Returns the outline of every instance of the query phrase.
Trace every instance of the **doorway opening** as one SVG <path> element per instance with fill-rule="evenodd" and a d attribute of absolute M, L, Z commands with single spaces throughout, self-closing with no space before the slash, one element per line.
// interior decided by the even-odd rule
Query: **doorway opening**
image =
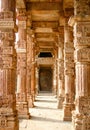
<path fill-rule="evenodd" d="M 51 68 L 52 67 L 40 67 L 39 74 L 39 92 L 52 92 L 52 82 L 53 76 L 53 72 Z"/>

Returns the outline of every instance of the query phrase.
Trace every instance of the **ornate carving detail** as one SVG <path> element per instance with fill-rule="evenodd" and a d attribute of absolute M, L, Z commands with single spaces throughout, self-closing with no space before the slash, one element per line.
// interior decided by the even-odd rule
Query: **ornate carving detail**
<path fill-rule="evenodd" d="M 1 116 L 0 114 L 0 127 L 8 127 L 7 116 L 2 114 Z"/>
<path fill-rule="evenodd" d="M 18 9 L 17 14 L 18 24 L 19 28 L 27 29 L 26 28 L 26 18 L 27 20 L 26 14 L 26 10 L 24 9 Z"/>
<path fill-rule="evenodd" d="M 14 40 L 14 34 L 12 29 L 4 29 L 2 30 L 1 28 L 0 33 L 0 39 L 1 39 L 0 43 L 1 45 L 0 46 L 5 46 L 3 47 L 7 46 L 11 46 Z"/>
<path fill-rule="evenodd" d="M 3 47 L 3 55 L 12 55 L 14 52 L 14 47 L 10 46 L 8 47 Z"/>
<path fill-rule="evenodd" d="M 24 21 L 18 21 L 18 24 L 19 28 L 27 29 L 26 28 L 26 21 L 22 20 Z"/>
<path fill-rule="evenodd" d="M 0 96 L 0 113 L 5 109 L 3 108 L 9 108 L 14 107 L 15 103 L 15 99 L 13 98 L 16 98 L 11 95 L 7 95 L 7 97 L 5 94 L 4 96 Z M 1 109 L 2 107 L 3 109 Z"/>
<path fill-rule="evenodd" d="M 17 12 L 17 16 L 25 16 L 26 14 L 26 9 L 20 8 L 22 9 L 18 9 Z"/>
<path fill-rule="evenodd" d="M 90 22 L 77 22 L 77 24 L 75 24 L 74 29 L 75 33 L 75 37 L 74 41 L 75 45 L 82 45 L 86 46 L 89 45 L 90 47 Z"/>
<path fill-rule="evenodd" d="M 58 60 L 59 72 L 59 78 L 60 80 L 64 80 L 64 61 L 62 60 Z"/>
<path fill-rule="evenodd" d="M 76 50 L 75 53 L 75 60 L 78 62 L 84 62 L 85 61 L 90 62 L 90 48 L 83 48 L 85 49 Z"/>
<path fill-rule="evenodd" d="M 13 19 L 13 12 L 9 11 L 3 11 L 5 12 L 0 12 L 0 21 L 4 21 L 4 20 L 8 21 L 12 21 Z"/>
<path fill-rule="evenodd" d="M 55 59 L 53 58 L 38 58 L 37 63 L 40 64 L 51 64 L 55 63 Z M 33 62 L 32 64 L 34 64 Z"/>
<path fill-rule="evenodd" d="M 77 101 L 75 103 L 78 110 L 81 114 L 83 114 L 88 115 L 90 112 L 90 97 L 78 97 L 80 98 L 75 100 Z"/>
<path fill-rule="evenodd" d="M 89 116 L 90 110 L 90 97 L 79 97 L 76 101 L 76 111 L 73 111 L 72 113 L 73 115 L 72 119 L 73 123 L 73 128 L 74 126 L 75 130 L 77 130 L 81 129 L 82 130 L 83 127 L 83 130 L 90 130 L 90 114 Z"/>
<path fill-rule="evenodd" d="M 0 21 L 0 28 L 14 28 L 14 21 Z"/>
<path fill-rule="evenodd" d="M 84 1 L 80 0 L 75 0 L 75 7 L 74 5 L 75 9 L 75 15 L 90 15 L 90 0 L 82 0 Z"/>
<path fill-rule="evenodd" d="M 26 97 L 25 93 L 21 94 L 22 93 L 18 93 L 17 92 L 16 97 L 17 102 L 25 102 L 26 101 Z"/>
<path fill-rule="evenodd" d="M 21 40 L 17 42 L 18 47 L 17 51 L 19 49 L 26 49 L 26 41 L 25 40 Z"/>
<path fill-rule="evenodd" d="M 26 71 L 26 53 L 20 53 L 22 54 L 18 54 L 17 57 L 17 71 L 24 75 L 25 75 Z M 24 71 L 25 69 L 25 73 Z"/>

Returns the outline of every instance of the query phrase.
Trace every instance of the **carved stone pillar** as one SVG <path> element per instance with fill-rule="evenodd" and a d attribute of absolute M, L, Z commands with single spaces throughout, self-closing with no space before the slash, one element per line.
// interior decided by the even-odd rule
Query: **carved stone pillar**
<path fill-rule="evenodd" d="M 57 73 L 56 68 L 57 70 L 56 66 L 57 67 L 56 63 L 54 64 L 53 73 L 53 94 L 56 95 L 57 95 Z"/>
<path fill-rule="evenodd" d="M 58 42 L 58 108 L 61 109 L 62 109 L 63 105 L 64 98 L 65 94 L 64 87 L 64 27 L 62 26 L 63 27 L 59 27 L 59 31 Z"/>
<path fill-rule="evenodd" d="M 27 93 L 28 103 L 30 108 L 34 107 L 34 99 L 33 101 L 34 97 L 33 99 L 32 88 L 35 87 L 31 85 L 31 80 L 32 80 L 31 75 L 32 77 L 32 71 L 31 73 L 32 67 L 34 62 L 32 62 L 32 50 L 33 52 L 32 48 L 33 50 L 32 46 L 33 40 L 32 35 L 33 37 L 33 31 L 29 28 L 27 28 Z M 33 82 L 34 81 L 32 81 L 32 82 Z"/>
<path fill-rule="evenodd" d="M 19 130 L 18 123 L 16 107 L 15 87 L 16 75 L 16 53 L 14 45 L 15 37 L 15 31 L 14 33 L 15 25 L 15 0 L 0 0 L 0 130 Z"/>
<path fill-rule="evenodd" d="M 36 79 L 36 89 L 35 87 L 36 91 L 35 95 L 37 96 L 39 91 L 39 69 L 37 65 L 35 70 L 36 72 L 35 71 Z"/>
<path fill-rule="evenodd" d="M 71 120 L 72 116 L 72 113 L 71 113 L 74 108 L 74 85 L 75 87 L 74 78 L 75 78 L 74 75 L 74 50 L 73 39 L 73 35 L 72 28 L 68 26 L 68 19 L 66 19 L 65 24 L 64 31 L 65 37 L 64 41 L 65 39 L 64 44 L 64 66 L 65 82 L 65 98 L 63 106 L 64 114 L 64 115 L 63 119 L 69 121 L 67 120 Z"/>
<path fill-rule="evenodd" d="M 74 0 L 74 14 L 75 16 L 70 20 L 70 24 L 73 24 L 74 26 L 74 37 L 75 55 L 75 59 L 76 77 L 76 92 L 75 103 L 76 107 L 72 114 L 73 124 L 73 129 L 76 130 L 90 130 L 90 1 L 83 0 L 76 1 L 78 0 Z"/>
<path fill-rule="evenodd" d="M 31 63 L 32 64 L 32 67 L 31 67 L 31 94 L 33 96 L 33 102 L 35 100 L 35 85 L 36 84 L 35 81 L 37 81 L 35 80 L 35 44 L 34 41 L 32 42 L 32 62 Z M 34 39 L 33 39 L 34 40 Z"/>
<path fill-rule="evenodd" d="M 17 106 L 18 114 L 19 118 L 28 118 L 30 117 L 29 112 L 28 104 L 27 100 L 26 85 L 26 67 L 27 67 L 26 65 L 27 59 L 26 55 L 27 51 L 26 46 L 27 42 L 26 44 L 26 22 L 25 9 L 18 9 L 17 15 L 18 23 L 18 34 L 19 38 L 17 52 L 17 92 L 16 96 L 17 102 Z"/>

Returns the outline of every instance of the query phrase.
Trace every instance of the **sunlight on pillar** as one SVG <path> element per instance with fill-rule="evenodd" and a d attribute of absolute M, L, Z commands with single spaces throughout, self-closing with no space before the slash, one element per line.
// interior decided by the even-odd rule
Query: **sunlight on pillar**
<path fill-rule="evenodd" d="M 1 11 L 1 0 L 0 1 L 0 13 Z"/>

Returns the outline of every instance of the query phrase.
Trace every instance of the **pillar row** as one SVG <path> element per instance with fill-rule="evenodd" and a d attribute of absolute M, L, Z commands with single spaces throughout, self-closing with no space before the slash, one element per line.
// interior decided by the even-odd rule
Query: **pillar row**
<path fill-rule="evenodd" d="M 0 130 L 19 130 L 17 115 L 16 104 L 15 88 L 16 74 L 16 51 L 14 45 L 15 47 L 14 41 L 15 43 L 15 31 L 14 33 L 15 25 L 15 0 L 0 0 L 0 34 Z"/>

